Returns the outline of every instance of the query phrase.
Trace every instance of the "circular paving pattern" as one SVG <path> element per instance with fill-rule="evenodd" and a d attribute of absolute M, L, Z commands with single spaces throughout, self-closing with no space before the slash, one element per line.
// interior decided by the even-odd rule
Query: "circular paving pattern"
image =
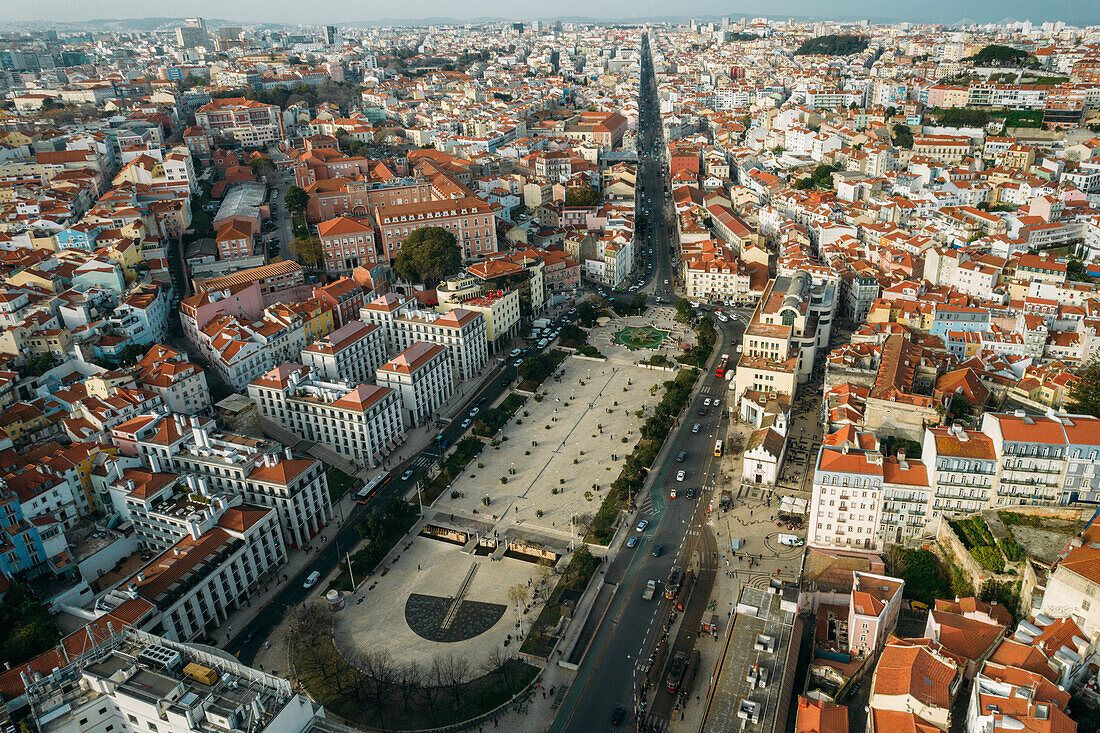
<path fill-rule="evenodd" d="M 613 342 L 624 346 L 631 350 L 638 349 L 657 349 L 669 337 L 670 331 L 658 329 L 650 325 L 643 326 L 626 326 L 613 335 Z"/>
<path fill-rule="evenodd" d="M 465 600 L 461 601 L 447 628 L 443 628 L 443 623 L 451 607 L 452 598 L 435 596 L 414 593 L 408 597 L 405 607 L 405 619 L 409 627 L 420 637 L 436 642 L 458 642 L 473 638 L 489 630 L 500 620 L 506 610 L 506 605 Z"/>

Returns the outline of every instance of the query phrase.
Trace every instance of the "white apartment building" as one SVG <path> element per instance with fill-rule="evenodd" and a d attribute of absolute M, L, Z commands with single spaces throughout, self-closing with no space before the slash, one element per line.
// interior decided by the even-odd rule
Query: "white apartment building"
<path fill-rule="evenodd" d="M 488 364 L 488 341 L 484 318 L 478 313 L 461 308 L 456 308 L 445 314 L 423 311 L 416 311 L 395 320 L 397 351 L 403 351 L 418 342 L 425 341 L 445 346 L 449 350 L 455 378 L 459 380 L 470 379 Z"/>
<path fill-rule="evenodd" d="M 935 515 L 968 514 L 989 508 L 996 494 L 996 478 L 998 459 L 992 439 L 982 432 L 966 430 L 960 427 L 938 427 L 926 429 L 921 453 L 931 474 L 930 479 L 932 487 L 928 519 Z"/>
<path fill-rule="evenodd" d="M 481 314 L 462 308 L 455 308 L 444 314 L 416 309 L 414 300 L 404 300 L 393 294 L 385 294 L 360 309 L 360 321 L 380 326 L 387 346 L 387 354 L 399 353 L 418 341 L 437 343 L 449 348 L 456 380 L 468 380 L 488 363 L 488 341 L 485 321 Z"/>
<path fill-rule="evenodd" d="M 880 532 L 883 495 L 884 460 L 876 437 L 870 433 L 859 433 L 856 441 L 843 440 L 840 444 L 826 444 L 821 447 L 814 473 L 807 542 L 810 546 L 833 550 L 858 550 L 878 553 L 884 548 L 883 533 Z"/>
<path fill-rule="evenodd" d="M 136 456 L 149 466 L 156 459 L 159 470 L 206 477 L 210 492 L 240 497 L 243 502 L 276 509 L 286 545 L 301 547 L 333 517 L 324 466 L 314 459 L 296 459 L 289 451 L 269 441 L 218 431 L 212 419 L 174 414 L 146 414 L 134 418 L 111 430 L 111 439 L 123 456 Z"/>
<path fill-rule="evenodd" d="M 875 532 L 883 534 L 886 542 L 900 544 L 906 539 L 922 533 L 928 518 L 927 506 L 929 502 L 930 488 L 927 467 L 922 461 L 909 458 L 900 450 L 896 457 L 884 457 L 883 462 L 883 499 L 880 526 Z"/>
<path fill-rule="evenodd" d="M 1062 502 L 1064 478 L 1066 474 L 1066 441 L 1061 422 L 1056 418 L 1030 416 L 1020 411 L 1011 414 L 984 413 L 981 429 L 993 442 L 998 464 L 996 504 L 1036 504 L 1050 505 Z M 1100 430 L 1097 430 L 1092 442 L 1100 444 Z"/>
<path fill-rule="evenodd" d="M 205 373 L 201 367 L 187 360 L 186 354 L 156 343 L 151 347 L 137 364 L 139 386 L 160 395 L 165 406 L 172 412 L 187 414 L 207 413 L 211 407 L 210 393 Z"/>
<path fill-rule="evenodd" d="M 189 534 L 202 534 L 214 528 L 227 509 L 241 502 L 239 496 L 234 496 L 231 501 L 220 495 L 211 495 L 207 488 L 206 478 L 189 475 L 185 477 L 174 474 L 128 467 L 108 488 L 111 503 L 119 516 L 133 524 L 141 546 L 146 549 L 164 551 Z M 150 461 L 159 467 L 159 461 L 153 456 Z"/>
<path fill-rule="evenodd" d="M 386 351 L 382 328 L 377 325 L 355 320 L 347 323 L 304 349 L 301 353 L 301 362 L 325 379 L 331 381 L 345 381 L 355 385 L 369 381 L 377 370 L 385 361 Z"/>
<path fill-rule="evenodd" d="M 325 712 L 305 696 L 295 693 L 290 682 L 241 664 L 231 657 L 141 631 L 131 626 L 88 635 L 82 646 L 73 648 L 52 674 L 40 675 L 27 686 L 27 702 L 39 733 L 195 733 L 212 730 L 247 730 L 251 733 L 306 733 Z M 202 676 L 213 683 L 205 685 Z"/>
<path fill-rule="evenodd" d="M 417 426 L 429 421 L 450 397 L 454 389 L 453 366 L 447 350 L 444 346 L 427 342 L 417 342 L 378 369 L 376 381 L 379 386 L 391 389 L 399 396 L 404 424 L 410 427 Z"/>
<path fill-rule="evenodd" d="M 376 466 L 402 439 L 404 434 L 398 393 L 391 389 L 370 384 L 360 384 L 354 387 L 347 383 L 328 382 L 313 379 L 307 366 L 287 363 L 275 368 L 254 381 L 248 387 L 248 395 L 257 405 L 262 416 L 280 424 L 308 440 L 322 443 L 360 466 Z"/>
<path fill-rule="evenodd" d="M 214 639 L 228 619 L 276 569 L 286 562 L 286 554 L 275 509 L 242 504 L 224 511 L 214 527 L 200 533 L 197 527 L 145 566 L 121 585 L 119 589 L 132 598 L 144 598 L 156 607 L 160 617 L 153 628 L 159 634 L 171 639 L 189 641 L 199 638 Z"/>
<path fill-rule="evenodd" d="M 684 267 L 686 292 L 689 298 L 702 299 L 725 299 L 729 298 L 742 299 L 748 297 L 750 289 L 750 273 L 735 259 L 706 261 L 698 259 L 686 262 Z"/>

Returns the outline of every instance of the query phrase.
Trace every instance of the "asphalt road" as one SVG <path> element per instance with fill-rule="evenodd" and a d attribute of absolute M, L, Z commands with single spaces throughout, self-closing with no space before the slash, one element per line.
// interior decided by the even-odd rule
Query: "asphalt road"
<path fill-rule="evenodd" d="M 611 730 L 610 716 L 618 705 L 633 712 L 646 660 L 660 639 L 674 602 L 663 598 L 664 582 L 673 566 L 689 567 L 698 549 L 703 560 L 715 551 L 704 530 L 707 497 L 713 484 L 712 472 L 714 440 L 725 435 L 728 423 L 723 404 L 728 382 L 714 377 L 711 363 L 696 399 L 688 406 L 670 437 L 673 443 L 664 462 L 654 467 L 657 474 L 650 496 L 638 502 L 651 526 L 643 533 L 632 532 L 641 539 L 634 549 L 624 548 L 607 571 L 607 581 L 618 584 L 618 590 L 553 724 L 551 731 L 578 731 Z M 659 148 L 659 121 L 648 46 L 643 47 L 639 144 L 648 204 L 647 213 L 652 228 L 656 266 L 649 288 L 658 293 L 669 291 L 672 283 Z M 685 637 L 696 632 L 714 577 L 713 562 L 703 564 L 704 571 L 685 611 L 684 633 L 674 641 L 674 650 L 694 641 Z M 721 336 L 717 353 L 734 353 L 733 343 L 739 343 L 745 324 L 737 318 L 717 325 Z M 657 579 L 660 595 L 650 602 L 641 598 L 648 579 Z M 699 415 L 705 400 L 722 400 Z M 689 487 L 697 490 L 695 500 L 688 500 L 684 494 Z M 656 700 L 667 713 L 671 697 Z M 662 545 L 664 550 L 658 558 L 651 553 L 655 545 Z M 688 454 L 682 463 L 675 460 L 681 449 Z M 682 482 L 675 479 L 681 469 L 687 474 Z M 680 498 L 670 499 L 671 488 L 676 488 Z M 698 422 L 699 432 L 691 432 Z"/>
<path fill-rule="evenodd" d="M 250 623 L 237 630 L 237 634 L 223 648 L 231 654 L 237 654 L 243 663 L 250 664 L 261 646 L 290 610 L 304 601 L 311 591 L 302 586 L 306 577 L 316 569 L 324 578 L 360 540 L 357 527 L 363 515 L 373 507 L 383 507 L 391 498 L 404 496 L 414 488 L 429 461 L 420 461 L 420 466 L 415 465 L 418 459 L 425 456 L 435 460 L 439 455 L 435 444 L 407 457 L 390 471 L 392 478 L 366 505 L 356 504 L 339 528 L 330 523 L 325 532 L 337 531 L 334 541 L 321 550 L 314 552 L 314 558 L 294 576 L 289 578 L 284 587 Z M 440 430 L 448 445 L 452 445 L 464 436 L 468 429 L 461 426 L 473 405 L 483 402 L 490 404 L 511 388 L 517 374 L 513 359 L 506 356 L 503 362 L 497 364 L 491 376 L 480 389 L 469 396 L 466 407 L 449 423 Z M 407 479 L 400 478 L 407 469 L 414 471 Z M 564 322 L 564 314 L 553 322 L 557 326 Z M 538 353 L 537 349 L 532 347 L 528 355 Z"/>

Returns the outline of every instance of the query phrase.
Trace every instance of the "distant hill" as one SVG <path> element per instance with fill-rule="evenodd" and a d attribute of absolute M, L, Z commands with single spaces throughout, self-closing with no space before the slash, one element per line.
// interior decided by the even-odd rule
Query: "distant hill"
<path fill-rule="evenodd" d="M 796 51 L 795 55 L 820 55 L 843 56 L 855 54 L 861 52 L 867 48 L 869 42 L 867 37 L 854 35 L 839 35 L 835 34 L 816 37 L 804 41 Z"/>

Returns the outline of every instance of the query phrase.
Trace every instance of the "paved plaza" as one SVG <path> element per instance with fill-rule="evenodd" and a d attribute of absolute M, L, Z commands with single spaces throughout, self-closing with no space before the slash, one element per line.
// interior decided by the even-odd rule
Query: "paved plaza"
<path fill-rule="evenodd" d="M 472 668 L 478 668 L 498 649 L 515 647 L 520 631 L 526 631 L 542 606 L 527 601 L 519 614 L 509 601 L 508 589 L 519 584 L 535 588 L 548 581 L 547 569 L 530 562 L 504 557 L 497 561 L 486 555 L 465 552 L 460 545 L 418 535 L 384 562 L 385 576 L 380 571 L 363 581 L 355 594 L 348 594 L 346 608 L 336 612 L 335 641 L 340 649 L 363 649 L 386 655 L 398 663 L 418 662 L 428 667 L 434 659 L 452 654 L 465 658 Z M 453 619 L 446 618 L 454 606 Z"/>
<path fill-rule="evenodd" d="M 501 433 L 499 446 L 488 445 L 451 488 L 462 495 L 454 499 L 447 491 L 434 503 L 435 510 L 492 522 L 497 532 L 521 536 L 526 532 L 556 539 L 567 547 L 570 537 L 570 517 L 595 514 L 609 487 L 621 470 L 621 462 L 639 439 L 637 410 L 656 405 L 662 393 L 650 394 L 651 387 L 672 378 L 669 372 L 641 368 L 621 357 L 602 361 L 567 358 L 559 369 L 560 379 L 549 378 L 540 389 L 546 393 L 540 402 L 531 397 Z"/>

